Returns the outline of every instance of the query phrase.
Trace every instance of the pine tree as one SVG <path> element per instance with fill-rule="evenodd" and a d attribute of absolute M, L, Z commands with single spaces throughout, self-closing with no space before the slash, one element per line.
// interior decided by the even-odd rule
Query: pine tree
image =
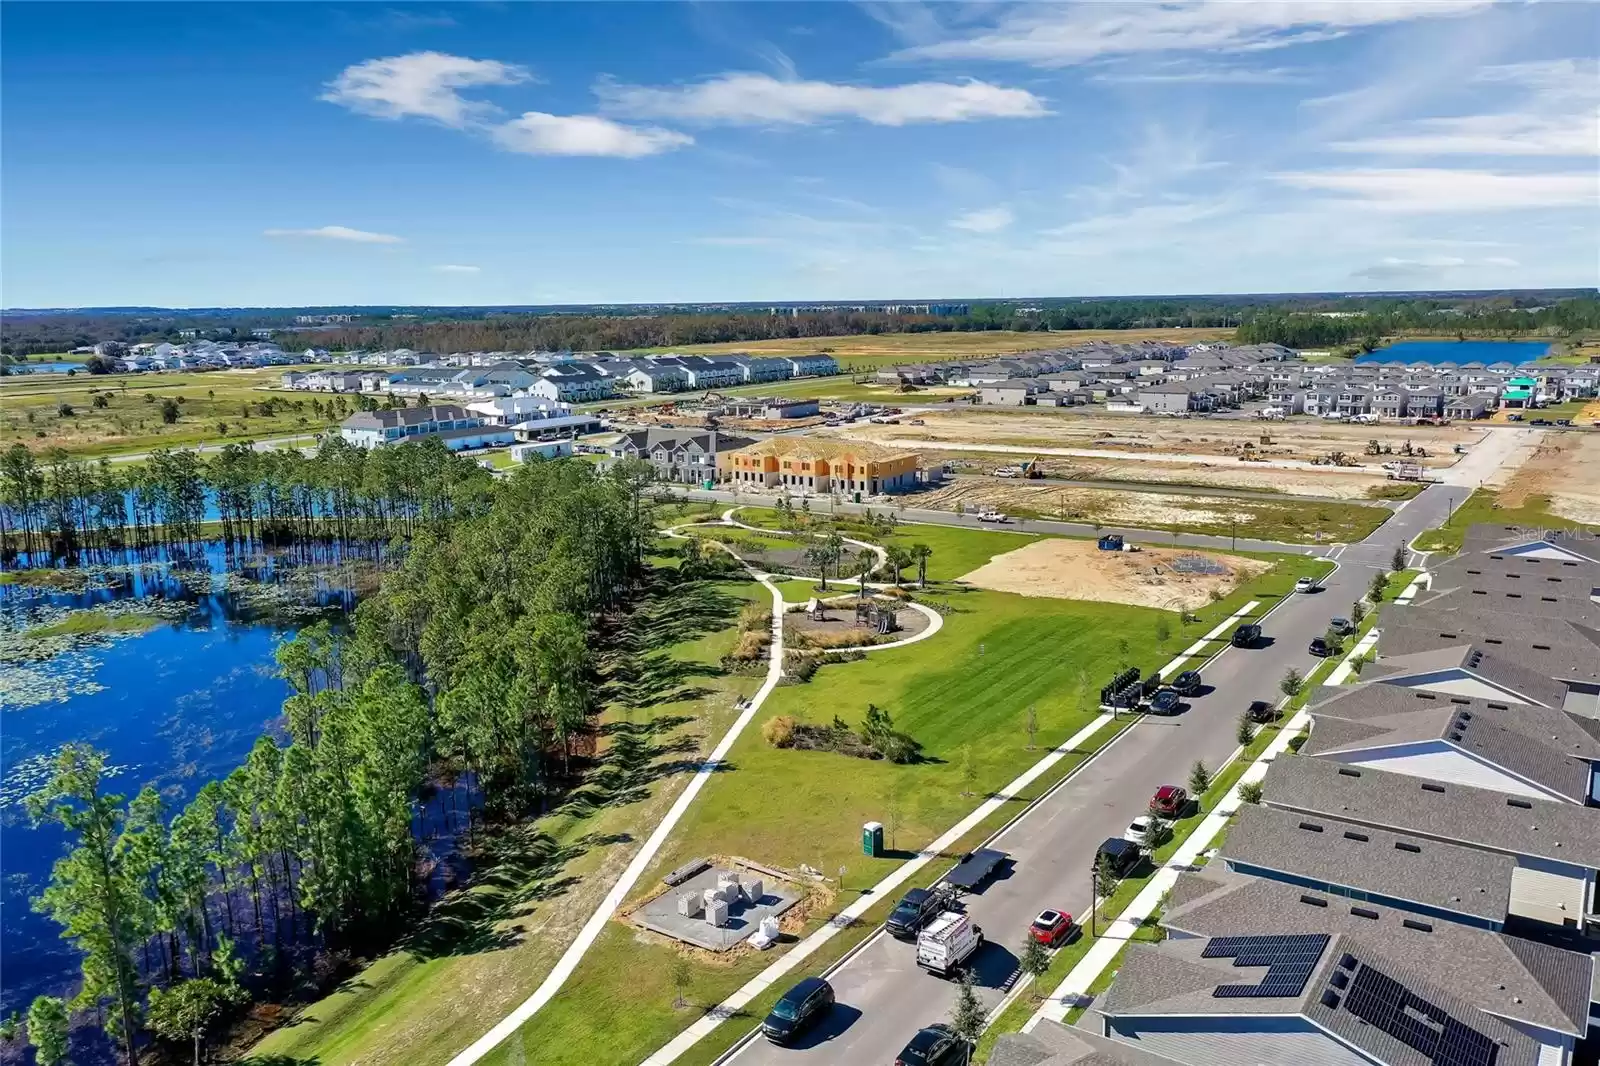
<path fill-rule="evenodd" d="M 59 997 L 39 996 L 30 1005 L 27 1017 L 27 1032 L 29 1040 L 35 1049 L 35 1061 L 38 1066 L 62 1066 L 66 1063 L 69 1046 L 69 1014 L 65 1004 Z"/>
<path fill-rule="evenodd" d="M 974 992 L 971 974 L 967 971 L 962 971 L 957 1000 L 952 1012 L 952 1028 L 958 1037 L 965 1041 L 969 1050 L 975 1045 L 982 1034 L 985 1020 L 985 1013 Z"/>

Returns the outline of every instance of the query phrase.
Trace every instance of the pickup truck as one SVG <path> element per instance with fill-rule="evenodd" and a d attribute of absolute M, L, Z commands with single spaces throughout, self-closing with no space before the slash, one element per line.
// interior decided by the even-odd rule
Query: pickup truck
<path fill-rule="evenodd" d="M 917 939 L 916 965 L 942 977 L 956 977 L 960 975 L 964 964 L 981 948 L 983 941 L 982 930 L 966 915 L 952 910 L 940 914 L 922 930 Z"/>
<path fill-rule="evenodd" d="M 1003 513 L 995 511 L 981 511 L 977 517 L 980 522 L 1000 524 L 1004 524 L 1009 521 L 1008 517 Z"/>

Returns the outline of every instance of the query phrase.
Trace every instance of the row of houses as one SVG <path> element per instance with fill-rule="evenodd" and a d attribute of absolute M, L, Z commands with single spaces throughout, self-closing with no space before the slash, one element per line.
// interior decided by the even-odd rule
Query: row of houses
<path fill-rule="evenodd" d="M 1600 906 L 1600 536 L 1536 538 L 1512 527 L 1473 527 L 1461 554 L 1433 571 L 1431 587 L 1405 606 L 1384 607 L 1376 658 L 1354 685 L 1323 687 L 1310 704 L 1311 730 L 1302 748 L 1275 760 L 1263 781 L 1262 803 L 1242 805 L 1212 861 L 1177 876 L 1160 917 L 1164 940 L 1130 944 L 1112 984 L 1074 1028 L 1043 1022 L 1025 1036 L 1003 1038 L 990 1061 L 995 1066 L 1151 1066 L 1239 1064 L 1345 1066 L 1558 1066 L 1591 1061 L 1600 1032 Z"/>
<path fill-rule="evenodd" d="M 115 372 L 130 373 L 173 371 L 197 371 L 291 365 L 302 361 L 302 355 L 286 352 L 272 343 L 201 340 L 186 344 L 158 343 L 140 343 L 129 346 L 116 342 L 105 342 L 92 346 L 87 353 L 74 349 L 74 354 L 92 354 L 112 361 Z"/>
<path fill-rule="evenodd" d="M 283 387 L 300 390 L 335 392 L 378 392 L 404 396 L 464 400 L 528 396 L 561 403 L 587 403 L 625 395 L 673 393 L 691 390 L 706 391 L 741 385 L 838 374 L 838 365 L 831 355 L 816 354 L 780 357 L 746 356 L 659 355 L 634 358 L 612 357 L 590 361 L 575 359 L 552 361 L 509 359 L 485 365 L 464 366 L 436 363 L 393 369 L 348 370 L 336 367 L 284 374 Z"/>
<path fill-rule="evenodd" d="M 651 428 L 623 434 L 609 449 L 611 460 L 636 459 L 651 463 L 659 480 L 686 484 L 729 483 L 753 491 L 772 491 L 806 494 L 886 495 L 912 490 L 928 476 L 918 454 L 861 442 L 797 436 L 776 436 L 762 440 L 709 430 L 686 430 Z"/>

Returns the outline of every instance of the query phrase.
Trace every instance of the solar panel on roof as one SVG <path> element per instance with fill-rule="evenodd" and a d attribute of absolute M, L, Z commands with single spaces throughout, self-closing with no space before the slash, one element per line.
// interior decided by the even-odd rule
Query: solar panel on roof
<path fill-rule="evenodd" d="M 1429 1058 L 1435 1066 L 1495 1066 L 1500 1048 L 1493 1039 L 1381 972 L 1363 963 L 1343 999 L 1344 1009 Z"/>
<path fill-rule="evenodd" d="M 1267 971 L 1256 984 L 1222 984 L 1213 989 L 1215 998 L 1269 998 L 1292 997 L 1300 995 L 1322 955 L 1330 938 L 1327 934 L 1216 937 L 1211 939 L 1201 953 L 1203 958 L 1233 958 L 1235 967 L 1268 967 Z"/>

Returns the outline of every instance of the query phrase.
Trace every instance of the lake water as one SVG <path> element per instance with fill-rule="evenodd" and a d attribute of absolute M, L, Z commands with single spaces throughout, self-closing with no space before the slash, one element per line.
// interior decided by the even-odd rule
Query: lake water
<path fill-rule="evenodd" d="M 88 373 L 83 363 L 73 362 L 60 362 L 48 363 L 28 362 L 12 365 L 11 370 L 13 374 L 44 373 L 57 373 L 64 374 L 71 370 Z"/>
<path fill-rule="evenodd" d="M 24 1009 L 35 994 L 70 992 L 77 975 L 77 957 L 52 920 L 31 910 L 31 899 L 43 886 L 66 838 L 56 826 L 32 827 L 23 808 L 23 797 L 44 784 L 51 756 L 69 741 L 88 742 L 105 752 L 115 773 L 107 788 L 130 797 L 146 784 L 161 791 L 172 808 L 180 807 L 206 782 L 226 775 L 245 758 L 258 736 L 276 726 L 288 688 L 275 672 L 274 650 L 297 628 L 293 613 L 265 615 L 260 592 L 282 590 L 283 584 L 239 586 L 230 579 L 230 561 L 216 545 L 184 558 L 108 572 L 85 592 L 61 592 L 15 585 L 0 586 L 0 636 L 47 621 L 73 609 L 157 605 L 171 620 L 139 635 L 76 641 L 43 663 L 0 663 L 0 869 L 0 951 L 5 975 L 0 1010 Z M 350 595 L 318 578 L 293 592 L 299 602 L 322 608 L 349 606 Z M 295 569 L 281 558 L 257 559 L 247 569 L 252 576 L 279 580 Z M 301 619 L 316 612 L 300 606 Z"/>
<path fill-rule="evenodd" d="M 1471 362 L 1480 362 L 1486 366 L 1498 362 L 1507 362 L 1518 365 L 1539 360 L 1548 354 L 1551 345 L 1545 342 L 1511 341 L 1441 341 L 1410 340 L 1401 341 L 1356 358 L 1356 364 L 1379 363 L 1396 361 L 1462 365 Z"/>

